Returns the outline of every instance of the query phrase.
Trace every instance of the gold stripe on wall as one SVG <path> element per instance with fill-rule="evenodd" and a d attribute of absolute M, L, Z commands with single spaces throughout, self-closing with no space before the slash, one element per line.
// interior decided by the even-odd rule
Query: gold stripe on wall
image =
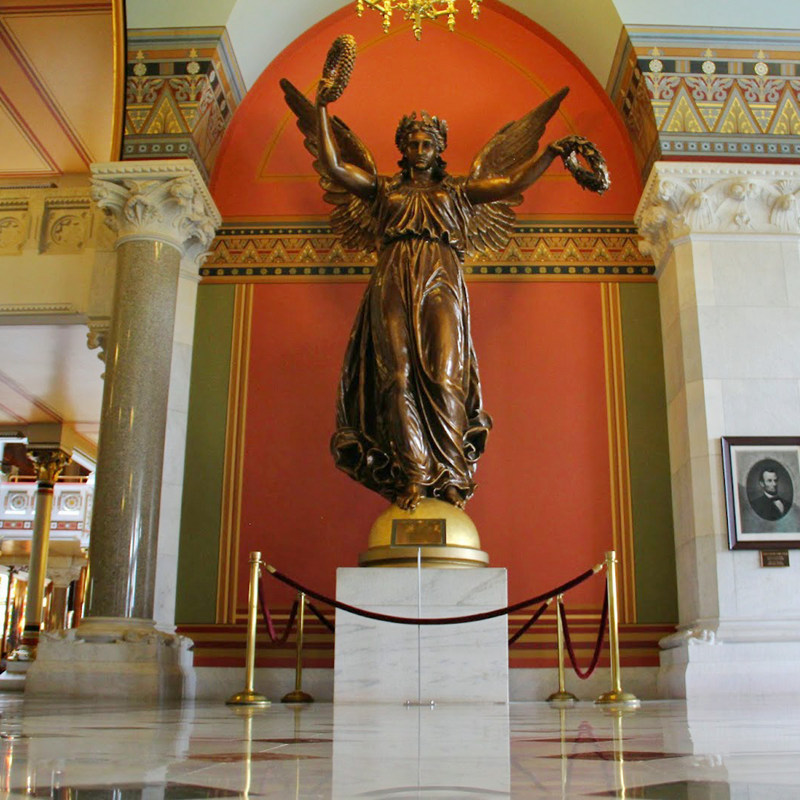
<path fill-rule="evenodd" d="M 245 429 L 253 295 L 253 285 L 236 285 L 234 301 L 231 355 L 223 478 L 223 483 L 216 616 L 216 623 L 231 623 L 235 621 L 237 579 L 239 567 L 239 541 L 244 462 Z"/>
<path fill-rule="evenodd" d="M 612 530 L 613 542 L 620 565 L 619 571 L 620 617 L 622 622 L 631 623 L 636 622 L 635 568 L 633 542 L 633 529 L 624 364 L 619 283 L 604 283 L 601 288 L 608 424 Z"/>

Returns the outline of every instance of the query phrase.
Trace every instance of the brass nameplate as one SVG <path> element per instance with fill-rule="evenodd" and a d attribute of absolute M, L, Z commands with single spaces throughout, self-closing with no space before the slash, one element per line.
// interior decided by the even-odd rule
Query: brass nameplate
<path fill-rule="evenodd" d="M 432 545 L 441 546 L 446 544 L 446 519 L 394 519 L 392 523 L 392 529 L 391 546 L 419 546 Z"/>
<path fill-rule="evenodd" d="M 760 554 L 761 567 L 788 567 L 790 566 L 788 550 L 761 550 Z"/>

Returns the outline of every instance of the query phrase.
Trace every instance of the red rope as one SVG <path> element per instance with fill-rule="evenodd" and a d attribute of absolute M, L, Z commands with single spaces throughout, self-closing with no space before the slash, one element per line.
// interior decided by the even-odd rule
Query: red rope
<path fill-rule="evenodd" d="M 400 624 L 427 625 L 446 625 L 480 621 L 494 618 L 512 613 L 552 598 L 573 588 L 595 574 L 594 568 L 587 570 L 575 578 L 547 592 L 509 606 L 491 611 L 455 617 L 437 618 L 413 618 L 401 617 L 368 611 L 327 597 L 308 588 L 268 566 L 267 570 L 272 576 L 296 590 L 337 609 L 370 619 Z"/>
<path fill-rule="evenodd" d="M 317 618 L 331 633 L 335 633 L 335 625 L 331 622 L 311 603 L 307 602 L 306 604 L 308 608 Z"/>
<path fill-rule="evenodd" d="M 549 600 L 541 605 L 528 621 L 523 625 L 520 628 L 515 634 L 511 636 L 508 642 L 509 646 L 513 644 L 537 621 L 549 606 L 550 602 Z"/>
<path fill-rule="evenodd" d="M 281 644 L 286 642 L 293 626 L 298 608 L 298 601 L 295 600 L 291 609 L 284 631 L 279 637 L 276 632 L 271 614 L 265 602 L 263 589 L 261 581 L 259 579 L 258 588 L 258 598 L 260 607 L 266 626 L 268 636 L 271 642 Z"/>
<path fill-rule="evenodd" d="M 573 646 L 570 637 L 565 608 L 562 601 L 558 601 L 558 606 L 563 628 L 565 643 L 573 669 L 578 677 L 583 680 L 587 679 L 595 670 L 598 664 L 603 642 L 608 619 L 608 588 L 606 585 L 606 590 L 604 596 L 599 632 L 595 645 L 594 652 L 589 666 L 585 671 L 581 671 L 577 664 Z"/>

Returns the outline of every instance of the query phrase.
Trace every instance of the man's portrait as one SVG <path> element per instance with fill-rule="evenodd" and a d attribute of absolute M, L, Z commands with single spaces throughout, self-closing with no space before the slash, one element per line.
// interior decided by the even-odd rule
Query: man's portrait
<path fill-rule="evenodd" d="M 800 482 L 800 438 L 788 437 L 724 437 L 722 441 L 726 499 L 728 513 L 729 545 L 732 549 L 743 548 L 800 547 L 800 509 L 795 501 Z"/>
<path fill-rule="evenodd" d="M 762 519 L 769 521 L 776 521 L 785 516 L 792 506 L 793 496 L 793 487 L 789 476 L 785 468 L 777 461 L 770 459 L 766 459 L 756 463 L 751 469 L 747 479 L 747 497 L 754 512 Z"/>

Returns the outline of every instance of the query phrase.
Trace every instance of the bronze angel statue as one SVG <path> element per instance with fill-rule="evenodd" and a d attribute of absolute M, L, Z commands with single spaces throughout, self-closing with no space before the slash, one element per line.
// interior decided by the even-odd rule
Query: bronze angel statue
<path fill-rule="evenodd" d="M 377 261 L 356 316 L 345 355 L 338 394 L 336 428 L 330 444 L 337 467 L 406 510 L 413 510 L 422 498 L 435 497 L 462 508 L 475 489 L 474 473 L 493 422 L 482 406 L 478 365 L 470 333 L 469 299 L 461 267 L 466 255 L 502 250 L 508 242 L 521 193 L 533 184 L 559 155 L 583 184 L 600 192 L 609 185 L 602 157 L 587 140 L 574 136 L 552 142 L 538 155 L 538 142 L 569 89 L 564 88 L 528 114 L 502 128 L 477 155 L 467 177 L 449 176 L 443 156 L 449 135 L 446 122 L 424 111 L 402 117 L 396 131 L 400 171 L 390 177 L 379 174 L 370 152 L 342 120 L 330 116 L 327 107 L 344 89 L 355 58 L 355 40 L 345 35 L 336 40 L 329 53 L 314 105 L 287 80 L 280 81 L 287 103 L 296 115 L 328 202 L 333 205 L 332 226 L 347 247 L 377 252 Z M 591 171 L 577 163 L 578 152 L 593 166 Z"/>

